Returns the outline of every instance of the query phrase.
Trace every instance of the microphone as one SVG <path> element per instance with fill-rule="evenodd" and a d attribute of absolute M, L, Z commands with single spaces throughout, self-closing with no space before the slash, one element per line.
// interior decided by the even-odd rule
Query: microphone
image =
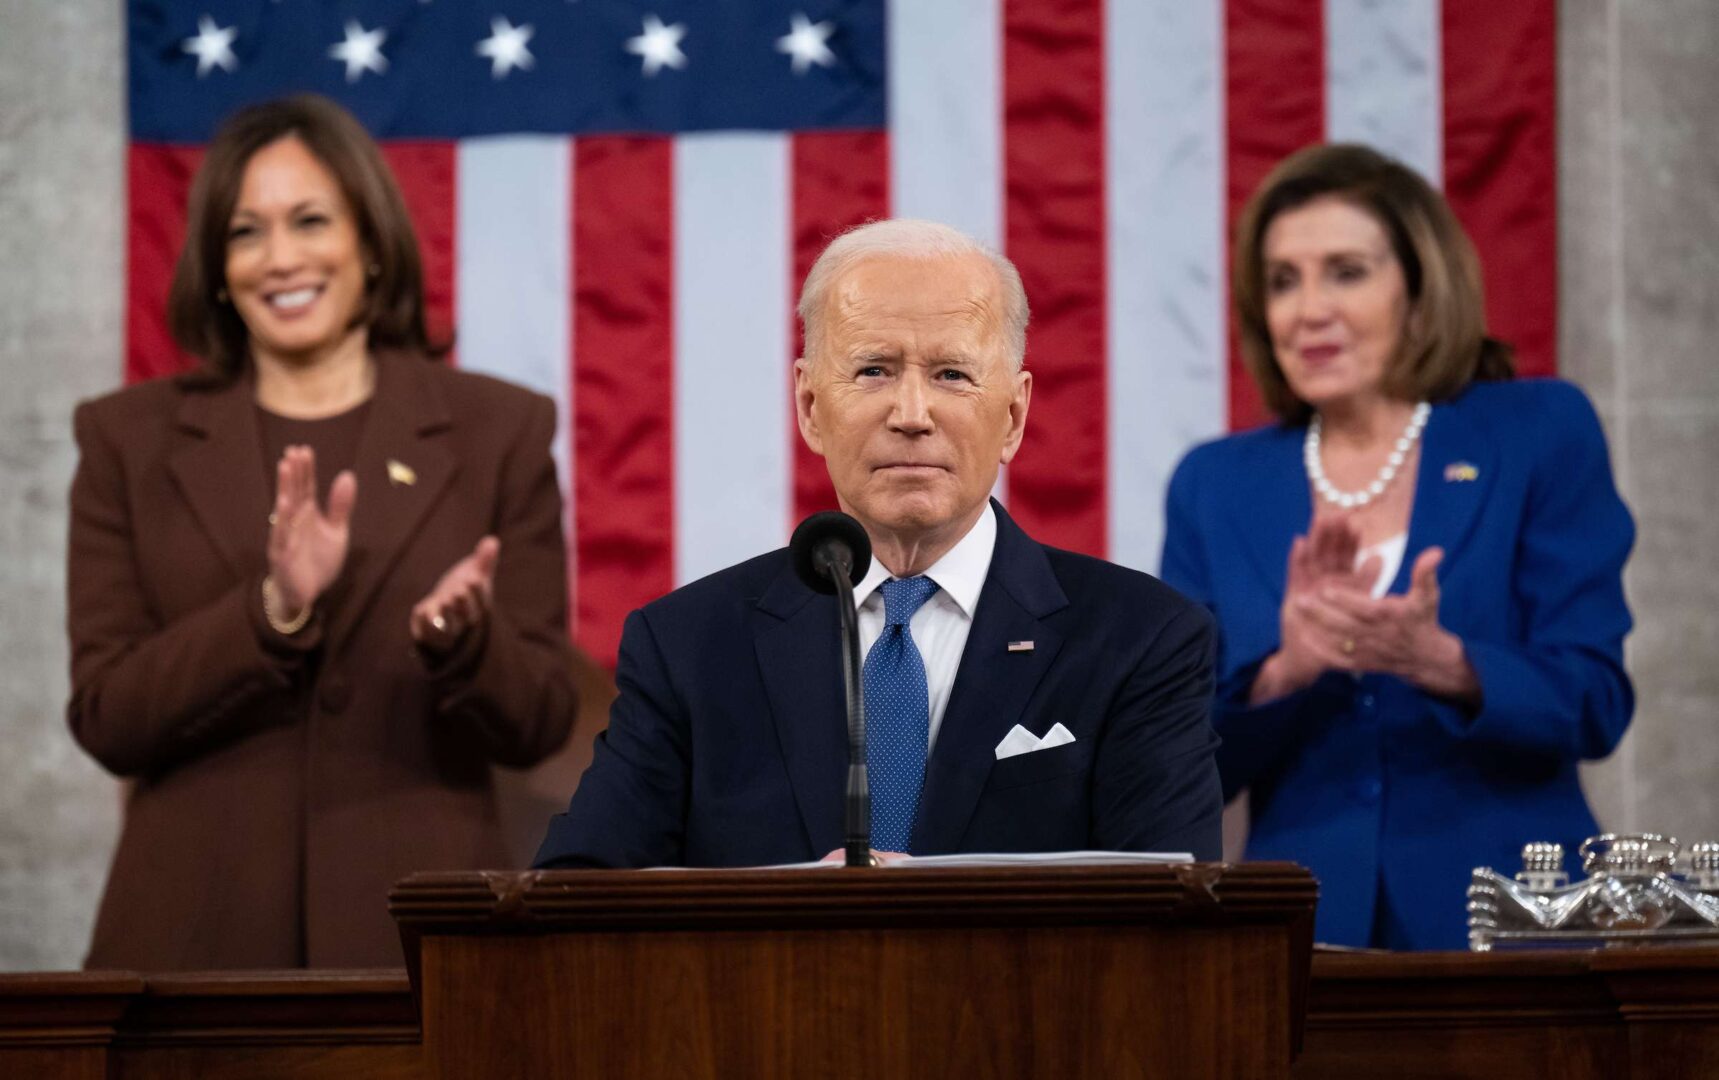
<path fill-rule="evenodd" d="M 793 565 L 802 582 L 815 591 L 836 596 L 842 650 L 848 733 L 849 765 L 846 790 L 845 841 L 845 866 L 872 866 L 870 847 L 870 815 L 863 687 L 858 642 L 857 618 L 852 589 L 864 578 L 871 562 L 871 543 L 861 524 L 850 516 L 833 510 L 808 516 L 796 529 L 789 544 Z"/>
<path fill-rule="evenodd" d="M 802 582 L 815 591 L 827 594 L 838 593 L 838 586 L 831 569 L 839 570 L 840 576 L 846 577 L 850 588 L 860 583 L 869 569 L 871 551 L 869 538 L 857 519 L 838 511 L 824 511 L 807 517 L 794 531 L 790 544 L 795 569 Z"/>

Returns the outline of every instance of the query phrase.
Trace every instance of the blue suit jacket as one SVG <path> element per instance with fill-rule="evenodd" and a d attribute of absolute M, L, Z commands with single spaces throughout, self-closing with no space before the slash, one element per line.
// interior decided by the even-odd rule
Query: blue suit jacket
<path fill-rule="evenodd" d="M 1463 948 L 1466 934 L 1465 890 L 1472 869 L 1483 864 L 1512 873 L 1527 840 L 1559 840 L 1568 854 L 1597 828 L 1579 786 L 1576 762 L 1609 754 L 1629 723 L 1634 697 L 1622 664 L 1622 641 L 1630 626 L 1620 575 L 1633 539 L 1633 523 L 1613 487 L 1601 426 L 1580 390 L 1559 381 L 1474 384 L 1457 399 L 1435 407 L 1425 432 L 1406 552 L 1391 592 L 1405 592 L 1413 560 L 1427 547 L 1442 546 L 1440 622 L 1462 639 L 1485 698 L 1478 712 L 1435 698 L 1392 676 L 1327 674 L 1304 691 L 1253 709 L 1245 703 L 1259 665 L 1279 645 L 1279 613 L 1291 540 L 1309 527 L 1313 508 L 1301 458 L 1304 429 L 1278 426 L 1235 436 L 1194 449 L 1179 466 L 1170 489 L 1163 577 L 1212 608 L 1221 626 L 1217 727 L 1225 742 L 1219 758 L 1227 795 L 1250 788 L 1249 857 L 1301 861 L 1323 882 L 1315 934 L 1325 942 L 1368 945 L 1380 896 L 1386 900 L 1380 943 L 1413 948 Z"/>
<path fill-rule="evenodd" d="M 1221 800 L 1210 721 L 1215 631 L 1208 613 L 1149 576 L 1033 542 L 997 506 L 998 533 L 991 565 L 927 772 L 910 849 L 914 854 L 1095 849 L 1190 851 L 1203 860 L 1219 857 Z M 841 846 L 847 759 L 835 600 L 804 587 L 781 549 L 695 582 L 631 614 L 624 628 L 617 675 L 620 696 L 567 812 L 552 819 L 537 866 L 752 866 L 814 860 Z M 1040 737 L 1059 721 L 1075 735 L 1074 743 L 996 761 L 994 748 L 1017 723 Z M 1033 641 L 1032 651 L 1008 651 L 1012 641 Z"/>

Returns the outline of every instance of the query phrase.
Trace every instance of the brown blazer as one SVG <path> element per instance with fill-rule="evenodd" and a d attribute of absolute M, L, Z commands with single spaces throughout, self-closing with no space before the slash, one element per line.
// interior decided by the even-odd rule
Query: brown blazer
<path fill-rule="evenodd" d="M 577 706 L 566 627 L 567 589 L 559 491 L 550 452 L 555 407 L 549 400 L 497 380 L 408 356 L 384 355 L 357 457 L 358 492 L 348 562 L 309 626 L 289 639 L 271 630 L 260 607 L 273 471 L 264 463 L 250 380 L 210 388 L 185 377 L 141 384 L 80 405 L 73 418 L 81 457 L 71 494 L 68 589 L 72 677 L 69 723 L 78 742 L 109 770 L 134 781 L 86 966 L 140 969 L 399 965 L 403 957 L 385 898 L 394 881 L 415 870 L 506 865 L 489 766 L 529 766 L 555 751 L 569 734 Z M 502 540 L 488 633 L 434 669 L 412 647 L 407 613 L 447 569 L 492 531 Z"/>

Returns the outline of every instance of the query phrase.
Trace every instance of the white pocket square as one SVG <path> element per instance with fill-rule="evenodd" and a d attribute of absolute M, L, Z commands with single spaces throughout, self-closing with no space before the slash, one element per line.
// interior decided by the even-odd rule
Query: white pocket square
<path fill-rule="evenodd" d="M 998 760 L 1076 742 L 1074 735 L 1058 721 L 1041 739 L 1017 723 L 995 749 L 995 756 Z"/>

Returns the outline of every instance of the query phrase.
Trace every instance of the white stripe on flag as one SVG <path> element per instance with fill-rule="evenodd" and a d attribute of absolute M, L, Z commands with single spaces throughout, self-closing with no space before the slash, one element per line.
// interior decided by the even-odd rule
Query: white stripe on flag
<path fill-rule="evenodd" d="M 1436 185 L 1442 179 L 1442 68 L 1439 0 L 1324 0 L 1327 56 L 1326 131 L 1330 141 L 1365 142 L 1413 167 Z"/>
<path fill-rule="evenodd" d="M 571 540 L 571 441 L 572 407 L 569 363 L 571 340 L 571 152 L 569 140 L 560 136 L 512 135 L 461 140 L 457 145 L 456 301 L 459 361 L 462 368 L 492 374 L 549 396 L 556 402 L 558 429 L 553 450 L 564 501 L 569 508 L 568 536 Z"/>
<path fill-rule="evenodd" d="M 941 221 L 1000 251 L 1004 250 L 1002 73 L 1003 25 L 1002 4 L 975 0 L 958 3 L 890 0 L 887 11 L 888 43 L 891 216 Z M 1001 502 L 1007 503 L 1007 467 L 1002 467 L 992 492 Z"/>
<path fill-rule="evenodd" d="M 962 3 L 892 0 L 888 6 L 889 116 L 892 215 L 941 221 L 1001 250 L 1003 236 L 1001 64 L 1002 38 L 1001 3 L 967 1 Z"/>
<path fill-rule="evenodd" d="M 1179 456 L 1195 442 L 1222 434 L 1226 427 L 1226 275 L 1225 270 L 1223 0 L 1107 0 L 1106 197 L 1108 288 L 1108 558 L 1138 569 L 1156 569 L 1161 553 L 1165 487 Z"/>
<path fill-rule="evenodd" d="M 674 143 L 674 361 L 675 579 L 678 585 L 783 545 L 793 510 L 790 492 L 792 423 L 787 389 L 791 351 L 788 285 L 791 276 L 789 135 L 724 133 L 679 136 Z"/>

